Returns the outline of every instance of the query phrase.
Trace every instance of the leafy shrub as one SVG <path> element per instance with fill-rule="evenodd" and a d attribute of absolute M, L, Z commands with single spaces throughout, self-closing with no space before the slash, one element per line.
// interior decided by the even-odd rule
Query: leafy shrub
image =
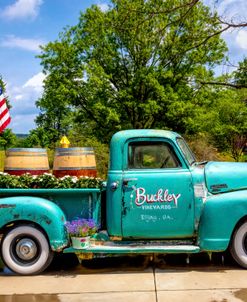
<path fill-rule="evenodd" d="M 68 175 L 61 178 L 56 178 L 53 174 L 46 173 L 37 176 L 33 175 L 27 173 L 20 176 L 11 175 L 7 173 L 0 172 L 0 188 L 20 188 L 24 189 L 31 188 L 29 189 L 42 188 L 59 188 L 63 189 L 68 188 L 101 188 L 103 180 L 99 178 L 87 177 L 82 177 L 70 176 Z"/>

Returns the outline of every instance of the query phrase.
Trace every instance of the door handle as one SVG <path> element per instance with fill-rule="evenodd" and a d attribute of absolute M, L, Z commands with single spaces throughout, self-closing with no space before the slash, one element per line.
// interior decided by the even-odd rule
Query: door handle
<path fill-rule="evenodd" d="M 125 178 L 127 179 L 123 179 L 123 189 L 124 191 L 129 190 L 136 190 L 136 189 L 135 185 L 133 185 L 129 187 L 128 184 L 130 182 L 139 180 L 136 178 Z"/>
<path fill-rule="evenodd" d="M 136 178 L 125 178 L 127 179 L 123 179 L 123 185 L 125 186 L 130 182 L 139 180 Z"/>

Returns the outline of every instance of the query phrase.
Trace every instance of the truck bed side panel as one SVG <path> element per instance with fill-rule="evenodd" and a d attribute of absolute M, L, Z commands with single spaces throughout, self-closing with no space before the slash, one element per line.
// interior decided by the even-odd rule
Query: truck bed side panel
<path fill-rule="evenodd" d="M 93 218 L 99 226 L 101 223 L 101 214 L 100 212 L 101 208 L 100 199 L 101 193 L 99 189 L 1 189 L 0 192 L 1 199 L 0 200 L 0 229 L 5 225 L 17 221 L 28 221 L 38 223 L 45 231 L 49 238 L 52 249 L 59 250 L 68 244 L 67 234 L 64 225 L 66 221 L 70 221 L 78 217 L 89 218 Z"/>
<path fill-rule="evenodd" d="M 0 208 L 0 229 L 6 225 L 11 223 L 20 221 L 33 222 L 39 225 L 46 233 L 49 239 L 52 250 L 59 251 L 68 244 L 68 240 L 64 225 L 66 218 L 64 214 L 60 208 L 55 204 L 45 199 L 37 197 L 21 196 L 17 197 L 9 197 L 1 199 Z"/>

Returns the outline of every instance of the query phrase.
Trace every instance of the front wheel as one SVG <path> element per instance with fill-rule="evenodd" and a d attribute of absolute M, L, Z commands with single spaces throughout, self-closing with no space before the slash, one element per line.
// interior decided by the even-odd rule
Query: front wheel
<path fill-rule="evenodd" d="M 244 268 L 247 268 L 247 222 L 245 222 L 237 228 L 234 232 L 231 243 L 230 247 L 230 251 L 232 255 L 232 256 L 237 263 Z"/>
<path fill-rule="evenodd" d="M 2 260 L 9 269 L 16 273 L 23 275 L 29 275 L 36 274 L 40 273 L 45 270 L 47 266 L 51 263 L 53 257 L 53 253 L 50 249 L 49 244 L 45 236 L 42 231 L 33 226 L 26 225 L 18 226 L 12 229 L 2 238 L 1 251 Z"/>

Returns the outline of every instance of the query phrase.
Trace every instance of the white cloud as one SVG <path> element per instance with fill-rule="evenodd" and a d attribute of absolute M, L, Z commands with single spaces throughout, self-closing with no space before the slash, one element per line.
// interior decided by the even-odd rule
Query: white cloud
<path fill-rule="evenodd" d="M 33 89 L 38 92 L 42 92 L 43 88 L 43 82 L 46 76 L 41 72 L 35 75 L 26 82 L 23 86 L 23 88 L 29 88 Z"/>
<path fill-rule="evenodd" d="M 102 3 L 97 5 L 100 9 L 101 11 L 105 12 L 109 10 L 109 5 L 106 3 Z"/>
<path fill-rule="evenodd" d="M 40 50 L 40 45 L 44 45 L 46 43 L 42 40 L 36 39 L 29 39 L 17 37 L 13 35 L 8 35 L 10 36 L 7 36 L 1 41 L 0 46 L 4 47 L 13 48 L 18 48 L 26 50 L 35 52 L 39 52 Z"/>
<path fill-rule="evenodd" d="M 247 50 L 247 31 L 245 30 L 241 30 L 237 33 L 236 40 L 236 41 L 238 45 L 241 49 Z"/>
<path fill-rule="evenodd" d="M 7 88 L 9 100 L 12 107 L 10 112 L 12 119 L 10 126 L 15 133 L 26 133 L 30 130 L 35 127 L 34 119 L 39 114 L 39 110 L 34 103 L 41 97 L 43 90 L 43 82 L 45 75 L 41 72 L 28 79 L 22 86 L 14 86 L 9 83 L 7 84 Z"/>
<path fill-rule="evenodd" d="M 203 0 L 204 4 L 208 5 L 212 11 L 216 11 L 221 18 L 221 19 L 231 23 L 235 23 L 238 24 L 242 22 L 247 22 L 247 0 Z M 239 28 L 231 28 L 222 34 L 221 36 L 227 44 L 228 48 L 228 55 L 231 65 L 237 65 L 239 61 L 243 60 L 244 57 L 246 57 L 246 34 L 244 30 Z"/>
<path fill-rule="evenodd" d="M 233 0 L 222 0 L 224 1 L 219 1 L 219 5 L 217 8 L 219 14 L 222 18 L 227 20 L 228 21 L 239 22 L 243 22 L 247 17 L 247 1 L 245 0 L 237 0 L 239 1 Z"/>
<path fill-rule="evenodd" d="M 21 19 L 30 18 L 34 19 L 38 14 L 39 10 L 40 7 L 43 2 L 43 0 L 18 0 L 13 3 L 13 4 L 8 6 L 2 11 L 1 15 L 6 18 L 11 20 L 16 19 Z"/>
<path fill-rule="evenodd" d="M 224 13 L 229 9 L 229 5 L 230 6 L 237 0 L 224 0 L 219 2 L 218 11 L 220 14 Z"/>
<path fill-rule="evenodd" d="M 19 94 L 20 95 L 16 95 L 15 98 L 16 100 L 20 100 L 23 99 L 23 95 Z"/>
<path fill-rule="evenodd" d="M 219 1 L 211 0 L 203 0 L 203 3 L 211 8 L 211 10 L 216 11 L 222 19 L 231 22 L 235 22 L 237 23 L 246 21 L 247 17 L 247 1 L 245 0 L 217 0 Z"/>

